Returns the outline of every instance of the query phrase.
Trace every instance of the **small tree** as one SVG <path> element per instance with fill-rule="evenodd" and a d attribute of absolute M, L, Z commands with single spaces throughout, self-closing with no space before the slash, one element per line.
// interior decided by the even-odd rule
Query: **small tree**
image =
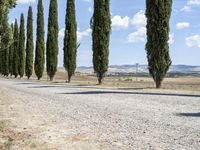
<path fill-rule="evenodd" d="M 50 78 L 50 81 L 53 81 L 54 76 L 57 71 L 57 67 L 58 45 L 58 17 L 57 4 L 57 0 L 50 0 L 49 16 L 48 21 L 48 32 L 47 36 L 46 51 L 46 59 L 47 73 Z"/>
<path fill-rule="evenodd" d="M 25 67 L 25 36 L 24 21 L 24 17 L 23 13 L 21 14 L 20 25 L 19 39 L 19 43 L 18 56 L 18 60 L 19 58 L 18 63 L 19 61 L 18 66 L 18 72 L 20 76 L 21 79 L 24 75 Z"/>
<path fill-rule="evenodd" d="M 160 88 L 163 80 L 171 64 L 171 60 L 169 54 L 169 43 L 168 45 L 169 37 L 169 23 L 171 14 L 172 6 L 172 0 L 156 0 L 154 1 L 150 0 L 146 0 L 146 7 L 147 27 L 147 41 L 146 48 L 147 56 L 149 67 L 149 71 L 154 80 L 156 84 L 156 88 Z"/>
<path fill-rule="evenodd" d="M 34 47 L 33 40 L 33 21 L 32 8 L 30 5 L 28 12 L 27 27 L 27 35 L 26 50 L 26 75 L 28 79 L 31 77 L 33 70 L 33 51 Z"/>
<path fill-rule="evenodd" d="M 108 69 L 109 59 L 109 46 L 110 40 L 111 24 L 110 5 L 110 0 L 94 0 L 94 11 L 92 23 L 92 27 L 93 31 L 92 36 L 93 42 L 92 46 L 93 50 L 93 62 L 94 70 L 97 75 L 99 84 L 102 84 L 102 80 L 104 77 Z"/>
<path fill-rule="evenodd" d="M 39 81 L 42 76 L 43 76 L 44 66 L 44 53 L 45 49 L 44 42 L 44 15 L 43 4 L 42 0 L 39 0 L 38 3 L 37 20 L 37 31 L 36 44 L 35 57 L 35 61 L 34 65 L 35 73 L 38 79 Z"/>
<path fill-rule="evenodd" d="M 64 46 L 64 66 L 68 74 L 68 82 L 72 81 L 71 80 L 72 75 L 75 73 L 76 65 L 77 47 L 77 26 L 76 21 L 75 4 L 75 0 L 68 0 L 67 3 L 66 17 L 65 22 L 65 29 Z"/>
<path fill-rule="evenodd" d="M 18 43 L 19 36 L 18 25 L 17 20 L 15 20 L 14 31 L 14 45 L 13 60 L 13 73 L 16 79 L 18 75 L 18 50 L 19 46 L 18 45 L 19 41 Z"/>

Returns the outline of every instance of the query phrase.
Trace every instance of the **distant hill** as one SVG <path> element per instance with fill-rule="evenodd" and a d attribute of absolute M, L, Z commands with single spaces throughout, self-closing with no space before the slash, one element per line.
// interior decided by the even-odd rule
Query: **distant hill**
<path fill-rule="evenodd" d="M 180 65 L 174 65 L 170 67 L 169 72 L 170 73 L 177 73 L 194 74 L 200 74 L 200 66 L 196 66 Z M 109 71 L 108 72 L 109 74 L 118 73 L 136 73 L 136 65 L 120 65 L 122 66 L 117 65 L 113 65 L 109 67 Z M 77 72 L 84 73 L 93 73 L 93 67 L 86 67 L 82 66 L 77 68 Z M 148 66 L 146 65 L 139 65 L 137 69 L 137 72 L 140 73 L 148 73 Z"/>

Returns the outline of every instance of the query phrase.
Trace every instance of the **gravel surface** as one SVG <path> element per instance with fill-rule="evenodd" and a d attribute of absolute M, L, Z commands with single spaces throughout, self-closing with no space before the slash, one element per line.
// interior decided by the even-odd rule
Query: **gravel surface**
<path fill-rule="evenodd" d="M 143 89 L 121 90 L 93 86 L 76 86 L 61 84 L 49 83 L 33 81 L 15 80 L 0 79 L 0 88 L 1 96 L 4 95 L 4 101 L 6 96 L 11 102 L 8 107 L 2 104 L 0 114 L 1 120 L 10 120 L 18 132 L 22 133 L 22 130 L 26 130 L 26 133 L 29 133 L 31 137 L 28 141 L 35 142 L 34 144 L 28 146 L 40 149 L 45 146 L 47 149 L 70 150 L 200 150 L 200 93 L 197 95 L 188 94 L 188 92 L 170 92 L 159 90 L 141 90 Z M 19 149 L 29 145 L 23 142 L 13 145 L 12 149 Z"/>

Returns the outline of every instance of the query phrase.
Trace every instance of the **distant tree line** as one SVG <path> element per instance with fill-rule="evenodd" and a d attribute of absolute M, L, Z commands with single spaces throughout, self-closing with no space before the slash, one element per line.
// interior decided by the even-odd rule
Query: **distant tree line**
<path fill-rule="evenodd" d="M 46 71 L 50 80 L 52 82 L 57 71 L 58 55 L 58 34 L 59 30 L 58 21 L 58 13 L 57 0 L 50 0 L 48 23 L 47 40 L 45 46 L 44 33 L 44 13 L 43 2 L 42 0 L 38 0 L 37 15 L 36 43 L 35 48 L 35 58 L 34 55 L 33 20 L 32 6 L 29 7 L 26 28 L 26 32 L 25 34 L 24 16 L 23 12 L 20 18 L 20 22 L 19 26 L 16 18 L 14 24 L 9 25 L 8 20 L 8 16 L 9 10 L 15 6 L 16 2 L 15 0 L 9 0 L 7 1 L 0 2 L 0 73 L 4 76 L 13 76 L 17 79 L 18 75 L 21 79 L 24 75 L 29 79 L 32 75 L 34 70 L 38 80 L 42 78 L 44 70 L 45 60 L 46 57 Z M 169 24 L 172 6 L 172 0 L 158 0 L 154 1 L 150 0 L 146 0 L 147 33 L 147 40 L 146 49 L 150 75 L 153 77 L 157 88 L 160 88 L 163 80 L 171 64 L 171 60 L 169 54 L 169 47 L 168 43 L 169 37 Z M 93 64 L 94 70 L 97 76 L 98 82 L 100 85 L 108 70 L 109 60 L 109 50 L 111 27 L 110 0 L 94 0 L 94 12 L 91 21 L 92 36 Z M 68 77 L 67 82 L 71 82 L 71 78 L 74 74 L 76 69 L 76 61 L 77 50 L 80 45 L 77 41 L 77 26 L 76 19 L 75 0 L 67 0 L 66 14 L 65 21 L 64 44 L 63 48 L 64 54 L 64 68 L 66 69 Z"/>

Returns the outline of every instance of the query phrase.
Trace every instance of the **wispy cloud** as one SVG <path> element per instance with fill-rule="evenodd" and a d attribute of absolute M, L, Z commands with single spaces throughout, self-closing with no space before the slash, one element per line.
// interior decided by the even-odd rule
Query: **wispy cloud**
<path fill-rule="evenodd" d="M 190 24 L 189 22 L 180 22 L 176 24 L 176 28 L 179 30 L 187 28 L 189 28 Z"/>
<path fill-rule="evenodd" d="M 200 48 L 200 35 L 196 34 L 198 35 L 194 35 L 186 38 L 185 41 L 187 46 L 190 47 L 196 47 Z"/>
<path fill-rule="evenodd" d="M 84 37 L 88 37 L 91 33 L 93 31 L 89 28 L 83 31 L 80 31 L 80 29 L 78 29 L 77 34 L 77 38 L 78 42 L 82 41 Z M 64 38 L 64 36 L 65 28 L 62 28 L 59 32 L 59 36 L 60 38 Z"/>
<path fill-rule="evenodd" d="M 186 12 L 190 12 L 191 10 L 191 6 L 184 6 L 183 9 L 182 7 L 180 11 Z"/>
<path fill-rule="evenodd" d="M 181 9 L 180 11 L 186 12 L 190 12 L 192 10 L 192 6 L 200 6 L 200 0 L 188 0 L 186 5 L 182 8 Z"/>
<path fill-rule="evenodd" d="M 200 0 L 189 0 L 187 4 L 190 5 L 200 5 Z"/>

